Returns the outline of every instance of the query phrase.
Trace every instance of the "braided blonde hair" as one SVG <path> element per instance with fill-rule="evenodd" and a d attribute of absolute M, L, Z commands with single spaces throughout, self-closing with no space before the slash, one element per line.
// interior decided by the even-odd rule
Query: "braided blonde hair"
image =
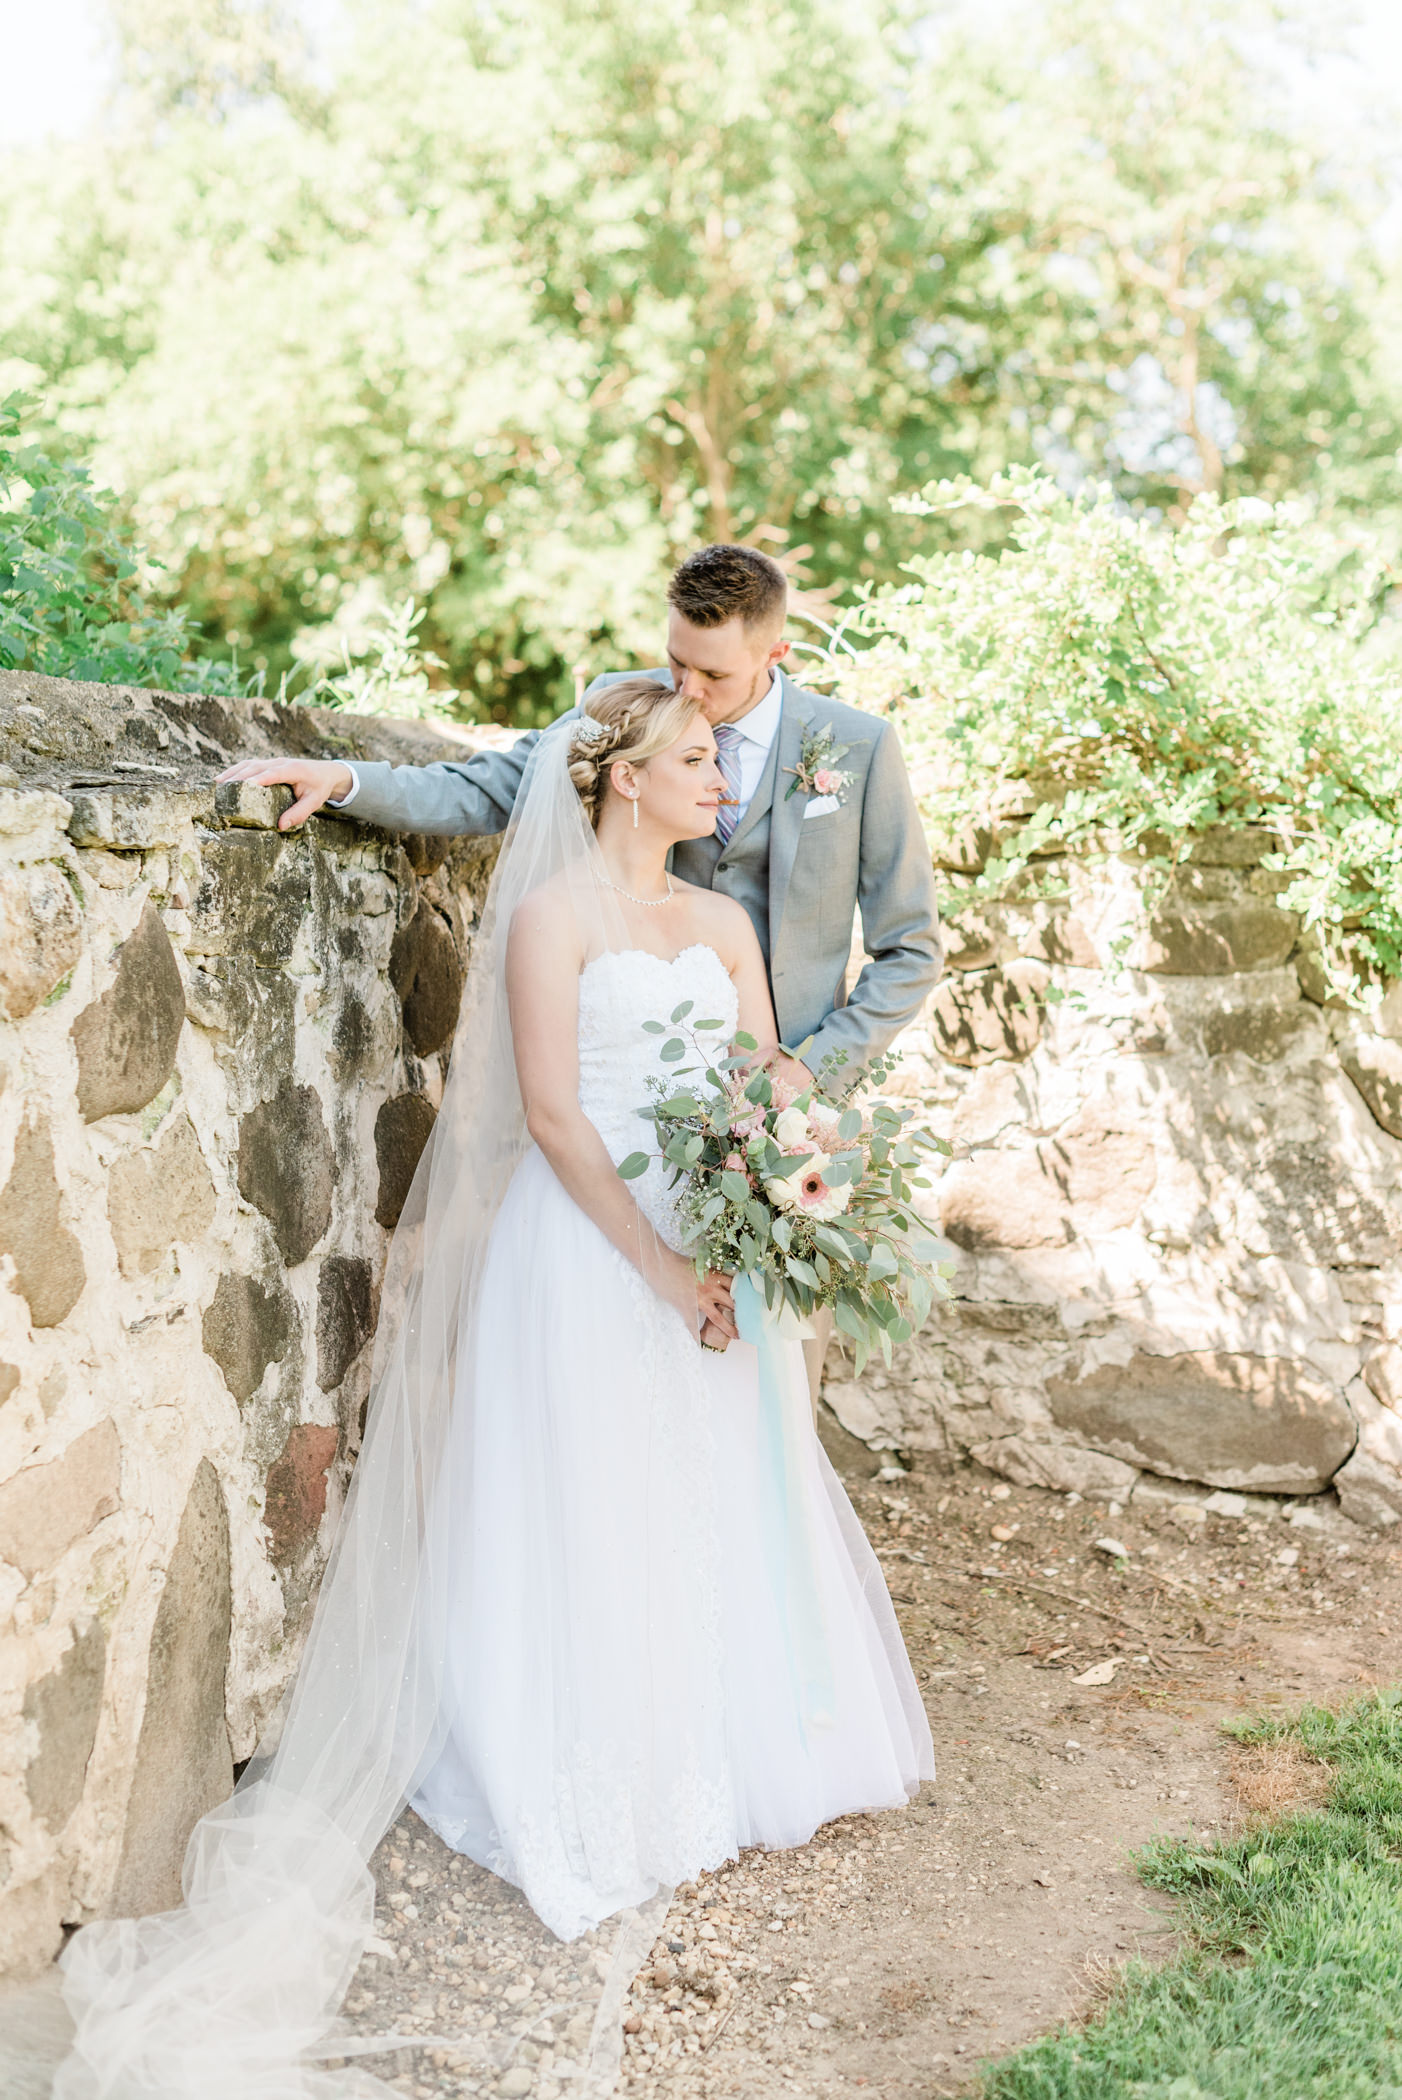
<path fill-rule="evenodd" d="M 671 746 L 697 711 L 696 702 L 677 693 L 669 684 L 643 677 L 632 677 L 605 688 L 582 704 L 580 721 L 571 732 L 569 773 L 592 826 L 597 829 L 611 766 L 623 758 L 637 766 Z"/>

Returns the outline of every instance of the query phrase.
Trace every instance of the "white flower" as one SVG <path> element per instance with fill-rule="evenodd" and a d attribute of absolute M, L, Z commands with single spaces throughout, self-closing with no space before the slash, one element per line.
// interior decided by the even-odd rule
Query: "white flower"
<path fill-rule="evenodd" d="M 775 1139 L 786 1153 L 796 1153 L 810 1148 L 812 1142 L 808 1133 L 806 1112 L 794 1106 L 788 1106 L 777 1116 L 774 1128 Z"/>
<path fill-rule="evenodd" d="M 772 1177 L 765 1182 L 766 1195 L 777 1208 L 822 1222 L 838 1217 L 847 1209 L 851 1194 L 850 1183 L 830 1189 L 822 1180 L 822 1171 L 830 1162 L 827 1154 L 817 1150 L 806 1165 L 785 1176 Z"/>

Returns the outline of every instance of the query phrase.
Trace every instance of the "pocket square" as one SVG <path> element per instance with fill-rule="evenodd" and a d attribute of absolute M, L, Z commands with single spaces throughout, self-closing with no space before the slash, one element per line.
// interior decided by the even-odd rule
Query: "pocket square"
<path fill-rule="evenodd" d="M 831 813 L 841 807 L 840 797 L 834 795 L 810 797 L 804 811 L 804 821 Z"/>

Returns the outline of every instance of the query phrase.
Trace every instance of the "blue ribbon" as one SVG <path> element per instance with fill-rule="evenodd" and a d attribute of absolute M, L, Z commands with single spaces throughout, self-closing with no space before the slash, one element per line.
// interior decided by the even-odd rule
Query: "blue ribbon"
<path fill-rule="evenodd" d="M 763 1540 L 780 1616 L 786 1632 L 790 1673 L 802 1733 L 809 1727 L 831 1727 L 836 1717 L 830 1646 L 824 1620 L 809 1496 L 804 1491 L 804 1451 L 813 1432 L 809 1389 L 801 1349 L 791 1346 L 811 1331 L 785 1304 L 771 1310 L 751 1275 L 738 1273 L 731 1282 L 739 1336 L 755 1347 L 758 1356 L 760 1432 L 775 1514 Z"/>

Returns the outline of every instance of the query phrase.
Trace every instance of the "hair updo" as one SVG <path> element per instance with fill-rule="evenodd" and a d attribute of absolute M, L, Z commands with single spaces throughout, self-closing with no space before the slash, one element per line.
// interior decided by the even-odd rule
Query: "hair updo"
<path fill-rule="evenodd" d="M 611 766 L 623 758 L 638 766 L 673 744 L 697 711 L 697 702 L 679 695 L 670 684 L 637 676 L 618 681 L 588 699 L 570 733 L 569 773 L 592 827 L 597 828 Z"/>

